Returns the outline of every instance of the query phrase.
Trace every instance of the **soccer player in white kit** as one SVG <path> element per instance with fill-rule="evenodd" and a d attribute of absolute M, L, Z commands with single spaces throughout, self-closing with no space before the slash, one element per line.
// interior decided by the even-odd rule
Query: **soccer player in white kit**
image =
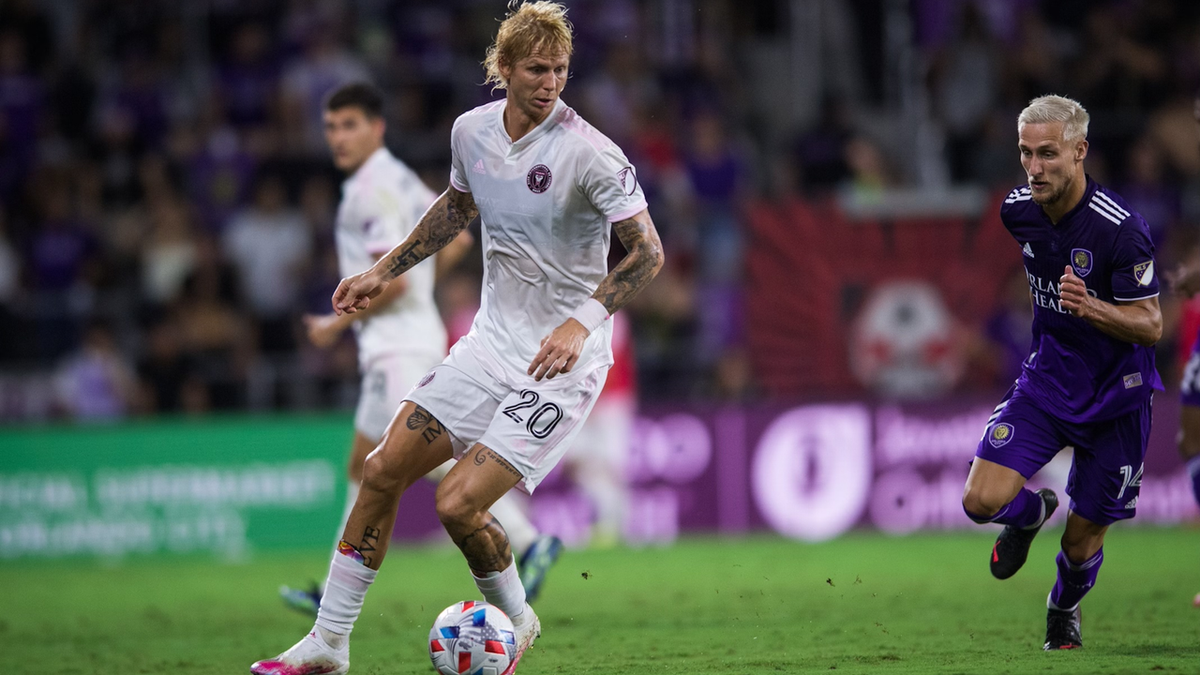
<path fill-rule="evenodd" d="M 309 339 L 316 347 L 331 347 L 346 329 L 353 327 L 357 338 L 361 387 L 348 466 L 347 506 L 338 531 L 338 539 L 357 497 L 366 455 L 377 446 L 408 390 L 427 372 L 446 357 L 447 334 L 434 300 L 435 261 L 430 259 L 417 266 L 375 299 L 369 309 L 352 314 L 309 315 L 304 318 Z M 409 167 L 392 155 L 384 145 L 383 94 L 367 83 L 351 83 L 329 94 L 325 104 L 323 129 L 336 167 L 348 173 L 337 215 L 335 236 L 341 274 L 346 277 L 368 268 L 411 232 L 424 211 L 438 198 Z M 508 531 L 514 550 L 522 552 L 522 577 L 531 597 L 536 594 L 547 569 L 562 545 L 555 536 L 540 535 L 514 497 L 503 497 L 493 507 L 493 512 Z M 295 589 L 284 586 L 280 591 L 287 605 L 316 616 L 323 589 Z M 452 265 L 470 250 L 473 238 L 465 231 L 438 253 L 438 264 Z M 449 461 L 426 476 L 436 482 L 446 475 L 454 462 Z"/>
<path fill-rule="evenodd" d="M 386 552 L 400 496 L 414 482 L 453 455 L 461 458 L 439 485 L 435 504 L 440 520 L 465 557 L 482 596 L 510 616 L 516 629 L 516 653 L 509 674 L 540 632 L 540 621 L 526 601 L 506 534 L 488 508 L 515 485 L 531 492 L 561 458 L 596 400 L 611 362 L 609 317 L 648 284 L 663 264 L 662 248 L 633 168 L 620 149 L 558 99 L 568 75 L 573 36 L 563 5 L 544 1 L 522 4 L 507 15 L 485 60 L 489 82 L 506 91 L 506 98 L 462 114 L 453 127 L 451 185 L 426 212 L 411 235 L 370 269 L 343 280 L 331 300 L 337 313 L 368 309 L 396 278 L 453 240 L 477 214 L 481 217 L 485 265 L 482 304 L 470 331 L 409 393 L 378 447 L 367 457 L 361 490 L 332 563 L 315 628 L 287 652 L 250 666 L 255 675 L 302 675 L 349 671 L 349 635 Z M 610 227 L 614 228 L 628 253 L 610 273 L 606 269 Z"/>

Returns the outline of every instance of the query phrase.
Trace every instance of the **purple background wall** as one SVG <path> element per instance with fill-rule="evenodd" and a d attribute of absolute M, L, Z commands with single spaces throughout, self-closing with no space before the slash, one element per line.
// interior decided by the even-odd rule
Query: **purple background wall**
<path fill-rule="evenodd" d="M 798 539 L 814 541 L 836 536 L 853 527 L 873 528 L 893 533 L 971 527 L 960 507 L 961 491 L 976 444 L 998 398 L 899 404 L 854 401 L 787 406 L 721 407 L 698 405 L 648 406 L 636 421 L 627 471 L 632 490 L 626 536 L 632 543 L 667 543 L 683 532 L 736 533 L 769 530 Z M 1180 406 L 1173 397 L 1159 396 L 1154 407 L 1154 423 L 1135 523 L 1173 523 L 1197 515 L 1186 471 L 1173 448 Z M 591 509 L 560 466 L 539 488 L 529 502 L 534 521 L 545 531 L 556 533 L 570 544 L 585 540 Z M 433 485 L 421 482 L 404 497 L 395 533 L 400 538 L 417 539 L 443 536 L 432 507 Z M 1071 459 L 1066 451 L 1034 477 L 1030 485 L 1055 487 L 1062 493 Z"/>

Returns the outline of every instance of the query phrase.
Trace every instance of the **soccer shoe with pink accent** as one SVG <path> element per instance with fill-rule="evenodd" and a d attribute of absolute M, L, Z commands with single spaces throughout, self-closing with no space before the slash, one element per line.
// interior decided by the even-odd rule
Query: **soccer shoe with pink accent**
<path fill-rule="evenodd" d="M 293 647 L 274 658 L 256 662 L 250 668 L 251 675 L 343 675 L 349 671 L 348 641 L 343 636 L 341 648 L 334 648 L 326 641 L 325 636 L 334 637 L 334 635 L 317 626 Z"/>
<path fill-rule="evenodd" d="M 519 626 L 514 626 L 516 633 L 517 647 L 516 652 L 509 666 L 501 675 L 512 675 L 515 671 L 517 665 L 527 650 L 531 648 L 534 642 L 540 635 L 540 621 L 533 609 L 527 603 L 523 615 L 528 619 Z"/>

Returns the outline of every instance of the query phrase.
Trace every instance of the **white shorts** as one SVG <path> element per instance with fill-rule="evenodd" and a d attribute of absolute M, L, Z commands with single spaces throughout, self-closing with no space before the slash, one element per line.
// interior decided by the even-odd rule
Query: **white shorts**
<path fill-rule="evenodd" d="M 355 417 L 355 430 L 376 443 L 381 439 L 403 400 L 404 396 L 421 377 L 442 360 L 443 355 L 437 353 L 417 354 L 402 353 L 384 355 L 374 359 L 366 366 L 362 375 L 360 395 Z"/>
<path fill-rule="evenodd" d="M 443 363 L 433 368 L 405 397 L 426 410 L 450 432 L 456 460 L 477 442 L 497 452 L 523 475 L 523 479 L 517 486 L 530 494 L 560 460 L 581 429 L 603 387 L 609 365 L 577 370 L 538 382 L 525 373 L 513 373 L 500 367 L 483 348 L 467 337 L 458 342 Z"/>

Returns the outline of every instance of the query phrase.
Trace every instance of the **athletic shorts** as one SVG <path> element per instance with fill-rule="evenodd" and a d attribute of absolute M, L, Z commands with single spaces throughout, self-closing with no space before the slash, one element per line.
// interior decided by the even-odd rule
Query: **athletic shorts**
<path fill-rule="evenodd" d="M 1101 526 L 1136 515 L 1144 459 L 1151 426 L 1151 398 L 1147 399 L 1140 408 L 1117 419 L 1091 423 L 1068 423 L 1056 418 L 1014 385 L 1005 396 L 992 415 L 976 452 L 977 456 L 1015 470 L 1028 479 L 1065 447 L 1074 447 L 1074 455 L 1067 485 L 1071 511 Z"/>
<path fill-rule="evenodd" d="M 602 390 L 609 365 L 580 369 L 538 382 L 524 372 L 516 373 L 504 368 L 469 336 L 458 341 L 442 363 L 432 368 L 404 398 L 426 410 L 450 432 L 456 460 L 477 443 L 493 449 L 524 476 L 518 487 L 530 494 L 560 460 L 578 434 Z"/>
<path fill-rule="evenodd" d="M 1183 373 L 1180 385 L 1181 401 L 1183 405 L 1200 407 L 1200 335 L 1195 342 Z"/>
<path fill-rule="evenodd" d="M 444 355 L 432 352 L 425 354 L 388 354 L 372 359 L 371 363 L 364 366 L 361 382 L 360 396 L 355 416 L 355 430 L 376 443 L 381 439 L 403 400 L 405 395 L 422 376 L 443 359 Z"/>

